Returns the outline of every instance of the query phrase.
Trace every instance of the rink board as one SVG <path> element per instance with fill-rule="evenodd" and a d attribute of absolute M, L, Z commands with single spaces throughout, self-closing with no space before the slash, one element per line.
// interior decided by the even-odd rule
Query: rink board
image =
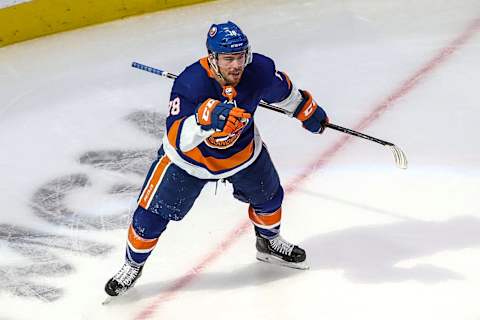
<path fill-rule="evenodd" d="M 209 1 L 207 0 L 104 0 L 100 1 L 86 0 L 35 0 L 26 2 L 11 5 L 0 9 L 0 47 L 14 43 L 46 35 L 113 20 L 174 7 Z"/>

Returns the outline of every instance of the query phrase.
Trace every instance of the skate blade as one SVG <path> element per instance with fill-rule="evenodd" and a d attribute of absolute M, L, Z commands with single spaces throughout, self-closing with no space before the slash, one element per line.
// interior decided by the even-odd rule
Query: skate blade
<path fill-rule="evenodd" d="M 119 294 L 115 296 L 111 296 L 107 294 L 107 295 L 106 299 L 102 302 L 102 305 L 107 305 L 111 303 L 111 302 L 116 300 L 117 299 L 119 298 L 117 297 L 123 296 L 126 292 L 127 291 L 122 291 L 118 293 Z"/>
<path fill-rule="evenodd" d="M 310 268 L 306 261 L 301 262 L 297 263 L 293 262 L 288 262 L 281 259 L 277 257 L 267 254 L 259 252 L 257 252 L 257 257 L 256 255 L 257 260 L 268 263 L 285 267 L 302 270 L 307 270 Z"/>
<path fill-rule="evenodd" d="M 104 306 L 109 304 L 113 301 L 115 297 L 111 296 L 109 296 L 102 302 L 102 306 L 103 304 Z"/>

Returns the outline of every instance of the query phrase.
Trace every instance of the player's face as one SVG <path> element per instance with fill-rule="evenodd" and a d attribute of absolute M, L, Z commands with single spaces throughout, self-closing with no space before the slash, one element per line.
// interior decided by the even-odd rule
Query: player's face
<path fill-rule="evenodd" d="M 222 75 L 227 83 L 231 85 L 235 85 L 239 83 L 245 67 L 246 55 L 245 51 L 240 53 L 230 54 L 219 54 L 218 57 L 217 64 Z"/>

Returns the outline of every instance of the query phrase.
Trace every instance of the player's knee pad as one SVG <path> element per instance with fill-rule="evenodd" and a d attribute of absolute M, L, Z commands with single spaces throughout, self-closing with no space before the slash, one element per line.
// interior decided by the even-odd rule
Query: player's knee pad
<path fill-rule="evenodd" d="M 258 203 L 252 203 L 251 205 L 255 212 L 260 213 L 270 213 L 274 212 L 280 208 L 282 204 L 284 196 L 284 191 L 282 187 L 283 186 L 278 186 L 278 187 L 277 191 L 273 194 L 273 197 L 269 199 L 264 202 Z"/>
<path fill-rule="evenodd" d="M 139 206 L 138 206 L 134 213 L 132 220 L 132 226 L 136 234 L 141 237 L 147 239 L 151 239 L 158 238 L 161 234 L 166 228 L 170 220 L 166 219 L 159 215 L 151 212 Z"/>
<path fill-rule="evenodd" d="M 249 203 L 253 205 L 260 205 L 270 201 L 277 196 L 283 199 L 283 188 L 281 192 L 281 195 L 277 193 L 281 187 L 279 177 L 277 172 L 265 147 L 264 146 L 257 160 L 248 167 L 227 179 L 233 184 L 234 190 L 234 197 L 241 201 Z"/>

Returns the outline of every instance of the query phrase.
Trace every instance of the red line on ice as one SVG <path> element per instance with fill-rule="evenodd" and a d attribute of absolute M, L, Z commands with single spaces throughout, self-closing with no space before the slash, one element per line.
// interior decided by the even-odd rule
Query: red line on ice
<path fill-rule="evenodd" d="M 405 81 L 387 97 L 374 107 L 368 116 L 360 120 L 358 124 L 354 127 L 357 130 L 365 129 L 377 119 L 390 107 L 399 99 L 411 91 L 421 80 L 425 76 L 445 61 L 458 49 L 474 36 L 475 33 L 480 30 L 480 18 L 473 21 L 461 34 L 446 46 L 435 56 L 425 64 L 409 78 Z M 234 244 L 237 239 L 251 228 L 251 224 L 249 220 L 245 220 L 228 234 L 223 241 L 207 254 L 203 260 L 199 263 L 189 272 L 177 280 L 159 295 L 145 308 L 135 317 L 135 320 L 142 320 L 150 318 L 158 309 L 160 305 L 166 301 L 173 299 L 178 292 L 189 284 L 205 269 Z M 328 163 L 338 151 L 344 147 L 352 137 L 344 134 L 337 142 L 324 152 L 301 173 L 285 186 L 285 194 L 293 193 L 301 183 L 313 173 Z"/>

